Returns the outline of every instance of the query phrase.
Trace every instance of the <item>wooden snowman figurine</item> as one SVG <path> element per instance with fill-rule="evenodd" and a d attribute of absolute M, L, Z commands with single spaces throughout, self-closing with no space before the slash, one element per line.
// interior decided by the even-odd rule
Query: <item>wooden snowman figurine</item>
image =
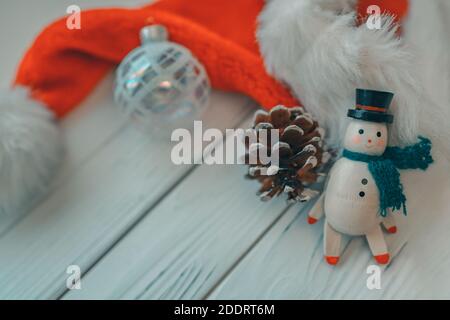
<path fill-rule="evenodd" d="M 342 156 L 334 165 L 330 171 L 324 191 L 308 215 L 308 223 L 313 224 L 325 214 L 324 233 L 324 253 L 326 261 L 331 265 L 335 265 L 339 262 L 340 254 L 340 242 L 342 234 L 354 236 L 365 236 L 375 260 L 380 264 L 387 264 L 390 258 L 381 225 L 391 234 L 397 231 L 392 211 L 402 209 L 406 215 L 406 199 L 403 193 L 398 169 L 413 168 L 425 169 L 433 161 L 430 155 L 431 144 L 428 139 L 422 138 L 418 144 L 401 149 L 397 147 L 387 147 L 388 139 L 388 129 L 386 125 L 393 122 L 393 115 L 387 113 L 388 109 L 393 97 L 392 93 L 372 90 L 356 89 L 356 109 L 349 110 L 347 116 L 352 118 L 347 128 L 344 140 L 344 150 Z"/>

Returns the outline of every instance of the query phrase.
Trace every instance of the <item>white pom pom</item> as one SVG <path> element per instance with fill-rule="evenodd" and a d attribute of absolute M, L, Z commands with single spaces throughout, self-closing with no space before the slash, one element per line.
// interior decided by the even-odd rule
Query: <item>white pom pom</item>
<path fill-rule="evenodd" d="M 27 89 L 15 88 L 11 90 L 0 90 L 0 214 L 7 213 L 13 213 L 23 208 L 37 196 L 43 193 L 61 159 L 62 149 L 58 130 L 54 122 L 52 113 L 42 105 L 28 97 Z"/>

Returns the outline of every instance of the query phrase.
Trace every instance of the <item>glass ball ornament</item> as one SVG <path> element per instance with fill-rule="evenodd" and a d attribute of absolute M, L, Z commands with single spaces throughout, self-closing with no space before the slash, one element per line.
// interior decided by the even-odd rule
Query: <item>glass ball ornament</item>
<path fill-rule="evenodd" d="M 166 27 L 159 25 L 145 26 L 140 33 L 141 45 L 132 51 L 123 59 L 116 72 L 116 78 L 114 92 L 114 99 L 128 117 L 138 124 L 143 129 L 171 129 L 181 127 L 191 127 L 194 120 L 199 117 L 208 104 L 211 89 L 210 82 L 204 67 L 192 54 L 188 49 L 176 43 L 168 41 L 168 33 Z"/>

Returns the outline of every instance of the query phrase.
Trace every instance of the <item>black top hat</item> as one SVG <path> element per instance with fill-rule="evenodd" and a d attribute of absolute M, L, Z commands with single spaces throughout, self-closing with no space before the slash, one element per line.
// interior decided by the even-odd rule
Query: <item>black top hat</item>
<path fill-rule="evenodd" d="M 356 109 L 352 109 L 348 110 L 347 116 L 360 120 L 372 122 L 378 122 L 393 123 L 393 115 L 387 113 L 390 104 L 393 98 L 394 94 L 389 92 L 380 91 L 364 89 L 356 89 Z"/>

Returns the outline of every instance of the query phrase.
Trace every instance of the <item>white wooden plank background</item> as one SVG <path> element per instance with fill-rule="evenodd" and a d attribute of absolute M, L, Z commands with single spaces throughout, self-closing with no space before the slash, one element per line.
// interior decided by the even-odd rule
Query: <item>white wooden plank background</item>
<path fill-rule="evenodd" d="M 90 106 L 88 112 L 82 107 L 63 122 L 62 128 L 66 137 L 68 153 L 65 166 L 56 181 L 53 190 L 46 199 L 2 236 L 0 242 L 0 298 L 57 298 L 65 289 L 66 267 L 71 264 L 79 264 L 85 271 L 137 221 L 180 179 L 191 170 L 193 166 L 175 166 L 170 161 L 170 144 L 168 140 L 151 138 L 127 125 L 123 125 L 118 112 L 111 99 L 111 76 L 85 104 Z M 242 96 L 214 93 L 211 100 L 211 108 L 203 117 L 205 127 L 225 128 L 232 127 L 250 113 L 249 100 Z M 9 227 L 12 217 L 5 217 L 2 226 Z M 76 122 L 76 126 L 71 127 L 70 121 Z"/>
<path fill-rule="evenodd" d="M 0 296 L 5 297 L 36 298 L 55 298 L 64 290 L 66 276 L 65 271 L 68 265 L 75 264 L 86 270 L 140 218 L 186 174 L 191 170 L 193 166 L 174 166 L 170 160 L 170 143 L 156 139 L 149 139 L 127 125 L 122 131 L 103 145 L 75 173 L 71 175 L 34 210 L 0 238 Z M 226 126 L 232 127 L 233 122 L 247 114 L 249 110 L 244 104 L 245 98 L 236 96 L 232 99 L 220 99 L 221 95 L 216 93 L 217 98 L 212 100 L 213 109 L 206 115 L 204 123 L 210 126 L 220 128 Z M 19 275 L 22 280 L 18 283 L 11 273 Z"/>
<path fill-rule="evenodd" d="M 83 278 L 84 290 L 72 291 L 64 298 L 139 298 L 150 299 L 173 298 L 198 299 L 204 297 L 209 291 L 266 230 L 286 209 L 286 202 L 278 199 L 268 204 L 262 202 L 254 196 L 257 185 L 254 181 L 242 180 L 246 169 L 241 166 L 224 166 L 214 167 L 203 165 L 178 185 L 176 189 L 145 217 L 136 228 L 125 237 Z M 232 139 L 226 141 L 231 144 Z"/>
<path fill-rule="evenodd" d="M 289 206 L 281 199 L 262 204 L 254 195 L 257 183 L 242 179 L 245 169 L 241 166 L 173 166 L 170 161 L 170 142 L 147 137 L 123 121 L 111 98 L 112 75 L 77 109 L 61 122 L 61 128 L 67 148 L 67 157 L 47 196 L 28 213 L 16 216 L 0 217 L 0 298 L 128 299 L 275 298 L 450 298 L 450 235 L 450 168 L 440 155 L 436 155 L 438 161 L 427 173 L 407 172 L 403 175 L 410 213 L 407 219 L 400 218 L 399 234 L 387 236 L 394 260 L 382 273 L 382 290 L 369 291 L 366 286 L 366 267 L 373 263 L 366 244 L 362 239 L 346 239 L 342 265 L 332 269 L 322 261 L 322 223 L 312 226 L 305 223 L 305 212 L 311 204 Z M 15 66 L 24 50 L 41 27 L 55 17 L 61 16 L 72 1 L 48 0 L 38 2 L 18 1 L 3 1 L 0 5 L 0 39 L 8 39 L 8 45 L 0 50 L 0 85 L 6 85 L 12 78 Z M 206 126 L 224 128 L 248 125 L 253 103 L 243 96 L 214 92 L 209 112 L 203 117 Z M 423 76 L 437 103 L 449 104 L 447 82 L 432 82 L 448 76 L 450 70 L 434 69 L 426 62 L 437 57 L 427 48 L 429 34 L 422 32 L 410 40 L 423 52 Z M 71 264 L 79 265 L 83 273 L 81 290 L 68 291 L 66 287 L 66 267 Z M 420 27 L 421 12 L 427 11 L 433 20 L 439 10 L 414 0 L 412 27 Z M 78 0 L 77 4 L 84 8 L 110 4 L 132 6 L 146 1 Z M 430 29 L 431 34 L 443 25 L 437 23 Z M 9 36 L 10 29 L 16 30 L 16 37 Z"/>

